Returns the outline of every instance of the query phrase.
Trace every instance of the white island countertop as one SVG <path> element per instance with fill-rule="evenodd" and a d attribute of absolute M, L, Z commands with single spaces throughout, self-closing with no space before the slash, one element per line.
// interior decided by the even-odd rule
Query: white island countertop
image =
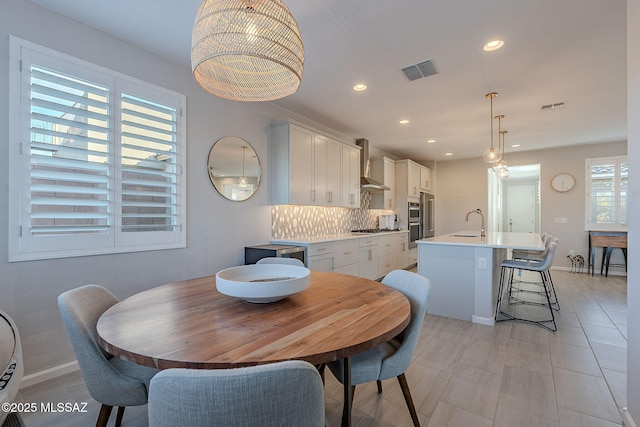
<path fill-rule="evenodd" d="M 479 247 L 502 248 L 525 250 L 545 250 L 539 233 L 506 232 L 487 232 L 485 237 L 481 237 L 479 232 L 475 231 L 462 231 L 454 233 L 419 240 L 416 242 L 419 246 L 423 244 L 430 245 L 477 246 Z"/>

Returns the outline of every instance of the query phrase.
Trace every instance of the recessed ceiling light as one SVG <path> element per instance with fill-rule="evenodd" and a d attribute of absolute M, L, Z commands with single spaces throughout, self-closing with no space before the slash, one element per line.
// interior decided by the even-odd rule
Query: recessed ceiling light
<path fill-rule="evenodd" d="M 400 121 L 399 119 L 399 124 L 406 124 L 410 123 L 410 120 L 406 119 L 401 119 Z"/>
<path fill-rule="evenodd" d="M 434 139 L 431 139 L 427 140 L 428 145 L 429 144 L 432 144 L 436 142 L 436 140 Z"/>
<path fill-rule="evenodd" d="M 447 153 L 445 153 L 445 156 L 451 156 L 454 154 L 450 152 Z"/>
<path fill-rule="evenodd" d="M 516 148 L 522 146 L 519 144 L 515 144 L 511 145 L 512 148 Z"/>
<path fill-rule="evenodd" d="M 364 91 L 367 89 L 367 85 L 366 85 L 362 83 L 359 83 L 353 86 L 353 88 L 354 91 Z"/>
<path fill-rule="evenodd" d="M 498 40 L 493 40 L 488 42 L 483 46 L 483 50 L 486 51 L 494 51 L 499 49 L 504 45 L 504 41 L 502 40 L 496 39 Z"/>

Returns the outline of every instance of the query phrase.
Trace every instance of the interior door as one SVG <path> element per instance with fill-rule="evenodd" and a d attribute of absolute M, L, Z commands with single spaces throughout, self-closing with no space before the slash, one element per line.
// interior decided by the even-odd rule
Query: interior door
<path fill-rule="evenodd" d="M 507 194 L 508 194 L 507 211 L 507 231 L 512 232 L 535 232 L 535 213 L 536 209 L 535 196 L 535 185 L 514 185 L 508 187 Z"/>

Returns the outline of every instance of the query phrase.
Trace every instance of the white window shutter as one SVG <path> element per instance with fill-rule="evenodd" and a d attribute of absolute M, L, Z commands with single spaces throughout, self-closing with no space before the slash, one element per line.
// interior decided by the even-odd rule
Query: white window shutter
<path fill-rule="evenodd" d="M 186 247 L 186 229 L 183 225 L 186 212 L 186 178 L 182 173 L 186 163 L 185 149 L 185 96 L 11 36 L 10 41 L 10 62 L 19 66 L 10 68 L 10 156 L 9 261 L 16 261 Z"/>

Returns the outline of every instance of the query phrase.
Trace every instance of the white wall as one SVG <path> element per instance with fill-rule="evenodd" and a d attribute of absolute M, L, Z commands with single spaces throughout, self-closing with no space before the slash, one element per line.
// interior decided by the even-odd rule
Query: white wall
<path fill-rule="evenodd" d="M 640 0 L 627 0 L 627 18 L 628 120 L 628 144 L 630 164 L 630 195 L 629 199 L 630 219 L 629 232 L 630 236 L 628 253 L 631 260 L 637 260 L 640 252 L 640 242 L 638 238 L 640 234 L 640 178 L 638 174 L 640 170 L 640 28 Z M 640 303 L 640 266 L 632 261 L 629 266 L 627 285 L 628 314 L 627 401 L 629 412 L 637 426 L 640 426 L 640 311 L 637 307 Z"/>
<path fill-rule="evenodd" d="M 169 282 L 212 274 L 225 267 L 241 264 L 245 245 L 268 243 L 270 235 L 269 179 L 267 141 L 270 121 L 282 117 L 265 117 L 258 106 L 226 101 L 205 93 L 193 81 L 190 70 L 46 9 L 26 0 L 0 0 L 0 72 L 0 221 L 0 308 L 14 318 L 20 331 L 24 353 L 26 375 L 74 360 L 74 355 L 57 310 L 56 299 L 61 292 L 86 283 L 97 283 L 106 287 L 121 299 L 145 289 Z M 9 34 L 34 42 L 187 95 L 187 111 L 188 245 L 185 249 L 14 263 L 7 263 L 8 182 L 8 108 Z M 241 137 L 252 145 L 260 158 L 264 173 L 263 183 L 254 197 L 244 202 L 230 202 L 220 196 L 209 182 L 206 165 L 209 149 L 218 138 L 231 135 Z"/>
<path fill-rule="evenodd" d="M 555 266 L 570 268 L 572 264 L 566 257 L 571 249 L 586 257 L 588 250 L 588 239 L 584 224 L 585 188 L 585 158 L 592 158 L 623 155 L 627 154 L 627 143 L 623 141 L 603 144 L 593 144 L 518 153 L 507 153 L 509 165 L 514 166 L 532 164 L 540 164 L 541 184 L 541 232 L 547 232 L 560 239 L 558 254 L 554 262 Z M 436 231 L 438 235 L 457 231 L 473 229 L 474 225 L 464 222 L 466 211 L 479 208 L 488 213 L 488 200 L 487 165 L 480 158 L 437 162 L 436 199 Z M 560 172 L 569 172 L 576 178 L 576 185 L 571 191 L 564 193 L 555 192 L 550 185 L 551 177 Z M 555 224 L 555 218 L 568 218 L 568 224 Z M 615 256 L 621 256 L 620 251 L 615 251 Z"/>

